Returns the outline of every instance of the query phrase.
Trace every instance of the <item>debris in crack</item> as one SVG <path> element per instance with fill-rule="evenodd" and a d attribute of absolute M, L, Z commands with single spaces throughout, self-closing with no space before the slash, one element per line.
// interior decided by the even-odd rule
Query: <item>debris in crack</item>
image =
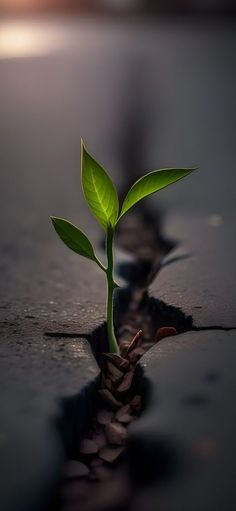
<path fill-rule="evenodd" d="M 96 412 L 90 429 L 80 441 L 79 452 L 76 460 L 69 460 L 64 468 L 60 493 L 59 511 L 74 511 L 79 502 L 80 511 L 102 511 L 107 510 L 111 511 L 119 509 L 123 506 L 127 507 L 133 491 L 131 482 L 125 462 L 125 447 L 127 436 L 127 429 L 130 423 L 138 417 L 142 410 L 142 396 L 138 393 L 134 383 L 137 362 L 145 352 L 161 338 L 169 334 L 178 333 L 165 327 L 158 330 L 152 342 L 147 343 L 143 336 L 142 330 L 138 331 L 129 342 L 121 340 L 121 344 L 126 346 L 121 350 L 122 356 L 108 353 L 103 354 L 103 367 L 101 380 L 97 395 L 98 399 Z M 73 479 L 73 493 L 69 493 L 69 488 Z M 114 491 L 119 496 L 114 503 Z"/>
<path fill-rule="evenodd" d="M 158 342 L 162 339 L 169 336 L 173 336 L 177 334 L 177 332 L 176 328 L 172 327 L 160 327 L 157 331 L 155 335 L 155 341 Z"/>
<path fill-rule="evenodd" d="M 117 242 L 124 249 L 135 255 L 135 262 L 124 265 L 120 268 L 120 273 L 129 283 L 130 287 L 118 291 L 117 296 L 117 310 L 119 310 L 119 322 L 115 323 L 121 354 L 101 353 L 108 350 L 104 325 L 95 331 L 91 339 L 91 345 L 95 356 L 102 370 L 100 385 L 97 391 L 97 408 L 86 438 L 80 439 L 80 449 L 74 462 L 81 464 L 73 472 L 79 476 L 73 476 L 73 489 L 71 478 L 61 476 L 62 480 L 57 511 L 76 511 L 79 505 L 80 511 L 124 511 L 129 509 L 135 489 L 135 482 L 131 480 L 125 457 L 127 432 L 129 425 L 141 414 L 144 404 L 142 391 L 136 386 L 137 364 L 144 353 L 163 338 L 192 329 L 192 318 L 186 316 L 178 309 L 148 296 L 148 285 L 159 270 L 164 256 L 173 248 L 173 243 L 166 240 L 161 236 L 159 221 L 144 210 L 142 215 L 132 213 L 126 226 L 118 229 Z M 65 467 L 65 474 L 73 470 L 73 464 L 71 469 Z M 73 460 L 68 460 L 69 468 Z"/>

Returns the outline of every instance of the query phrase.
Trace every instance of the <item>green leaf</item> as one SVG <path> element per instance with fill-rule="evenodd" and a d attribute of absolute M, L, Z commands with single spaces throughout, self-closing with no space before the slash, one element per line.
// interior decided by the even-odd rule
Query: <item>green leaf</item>
<path fill-rule="evenodd" d="M 81 163 L 82 185 L 85 198 L 93 213 L 106 232 L 109 226 L 114 227 L 118 217 L 119 203 L 116 189 L 110 178 L 102 167 L 87 151 L 82 141 L 81 142 Z"/>
<path fill-rule="evenodd" d="M 66 246 L 78 254 L 94 261 L 103 269 L 105 270 L 102 264 L 98 259 L 95 253 L 91 243 L 85 234 L 70 222 L 64 219 L 52 216 L 51 219 L 54 227 L 57 233 Z"/>
<path fill-rule="evenodd" d="M 147 196 L 152 194 L 173 183 L 186 176 L 190 173 L 196 169 L 172 169 L 167 168 L 153 171 L 145 175 L 135 182 L 133 186 L 132 186 L 124 200 L 121 211 L 118 221 L 127 211 L 139 201 Z"/>

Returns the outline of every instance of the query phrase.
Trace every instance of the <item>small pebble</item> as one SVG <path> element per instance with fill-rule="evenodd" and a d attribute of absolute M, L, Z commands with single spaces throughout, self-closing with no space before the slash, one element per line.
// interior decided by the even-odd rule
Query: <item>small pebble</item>
<path fill-rule="evenodd" d="M 135 349 L 128 354 L 128 358 L 131 364 L 135 365 L 137 362 L 145 352 L 145 351 L 144 347 L 140 347 Z"/>
<path fill-rule="evenodd" d="M 108 442 L 115 445 L 123 445 L 125 442 L 127 435 L 127 431 L 123 425 L 121 424 L 113 422 L 114 423 L 107 424 L 105 427 L 105 431 Z"/>
<path fill-rule="evenodd" d="M 132 409 L 136 411 L 137 412 L 139 412 L 141 408 L 141 396 L 139 395 L 135 395 L 131 401 L 130 404 Z"/>
<path fill-rule="evenodd" d="M 159 342 L 162 339 L 166 337 L 173 336 L 177 334 L 177 330 L 173 327 L 159 327 L 155 335 L 155 342 Z"/>
<path fill-rule="evenodd" d="M 115 416 L 118 421 L 119 419 L 119 418 L 125 414 L 130 414 L 131 412 L 131 406 L 129 404 L 125 404 L 127 405 L 122 406 L 117 412 Z"/>
<path fill-rule="evenodd" d="M 121 423 L 126 424 L 130 423 L 134 418 L 133 416 L 127 413 L 128 414 L 125 414 L 119 417 L 118 421 Z"/>
<path fill-rule="evenodd" d="M 83 439 L 80 446 L 80 452 L 83 454 L 96 454 L 98 451 L 98 447 L 95 441 L 93 440 L 87 439 Z"/>
<path fill-rule="evenodd" d="M 123 373 L 117 366 L 112 363 L 108 361 L 107 364 L 108 377 L 111 381 L 112 383 L 117 384 L 121 379 L 123 375 Z"/>
<path fill-rule="evenodd" d="M 129 364 L 129 362 L 125 359 L 123 358 L 119 355 L 111 353 L 106 353 L 108 354 L 104 354 L 105 358 L 114 364 L 115 366 L 123 371 L 128 368 Z"/>
<path fill-rule="evenodd" d="M 99 409 L 97 415 L 97 421 L 100 425 L 104 425 L 110 423 L 114 414 L 110 411 L 105 409 Z"/>
<path fill-rule="evenodd" d="M 124 393 L 130 390 L 131 387 L 134 374 L 134 372 L 132 371 L 130 371 L 125 374 L 123 379 L 121 383 L 117 389 L 118 392 L 120 393 Z"/>
<path fill-rule="evenodd" d="M 106 443 L 106 438 L 104 432 L 100 431 L 102 432 L 98 432 L 93 435 L 93 439 L 98 447 L 98 449 L 99 449 L 105 445 Z"/>
<path fill-rule="evenodd" d="M 123 452 L 124 451 L 124 447 L 120 447 L 104 446 L 99 452 L 99 457 L 108 463 L 114 463 L 120 456 Z"/>

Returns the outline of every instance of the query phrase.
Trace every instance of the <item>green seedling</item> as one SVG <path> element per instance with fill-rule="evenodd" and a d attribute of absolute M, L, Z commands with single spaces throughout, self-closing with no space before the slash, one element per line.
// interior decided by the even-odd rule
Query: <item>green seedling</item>
<path fill-rule="evenodd" d="M 113 299 L 114 289 L 118 286 L 114 279 L 113 244 L 115 231 L 118 223 L 129 210 L 142 199 L 156 192 L 186 176 L 194 170 L 185 168 L 179 169 L 171 168 L 156 170 L 148 173 L 135 182 L 126 196 L 120 210 L 117 191 L 112 181 L 104 169 L 88 152 L 81 141 L 81 173 L 82 187 L 85 198 L 92 212 L 105 232 L 106 240 L 106 246 L 107 264 L 105 267 L 97 256 L 91 243 L 85 234 L 70 222 L 64 219 L 52 216 L 51 219 L 54 227 L 61 240 L 72 250 L 78 254 L 94 261 L 106 275 L 107 283 L 107 332 L 110 352 L 115 353 L 119 353 L 119 349 L 115 335 L 114 329 L 113 310 Z"/>

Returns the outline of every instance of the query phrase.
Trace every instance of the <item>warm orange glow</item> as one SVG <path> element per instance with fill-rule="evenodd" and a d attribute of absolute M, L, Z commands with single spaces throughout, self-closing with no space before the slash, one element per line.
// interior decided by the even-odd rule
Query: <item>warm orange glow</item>
<path fill-rule="evenodd" d="M 9 58 L 24 57 L 43 54 L 47 53 L 59 47 L 58 34 L 51 30 L 50 26 L 31 22 L 25 22 L 18 20 L 20 21 L 5 21 L 0 24 L 0 58 Z"/>
<path fill-rule="evenodd" d="M 85 10 L 93 5 L 94 0 L 0 0 L 1 4 L 1 9 L 6 12 L 14 12 L 19 13 L 24 12 L 35 12 L 53 11 L 68 10 L 72 9 L 81 10 Z"/>

